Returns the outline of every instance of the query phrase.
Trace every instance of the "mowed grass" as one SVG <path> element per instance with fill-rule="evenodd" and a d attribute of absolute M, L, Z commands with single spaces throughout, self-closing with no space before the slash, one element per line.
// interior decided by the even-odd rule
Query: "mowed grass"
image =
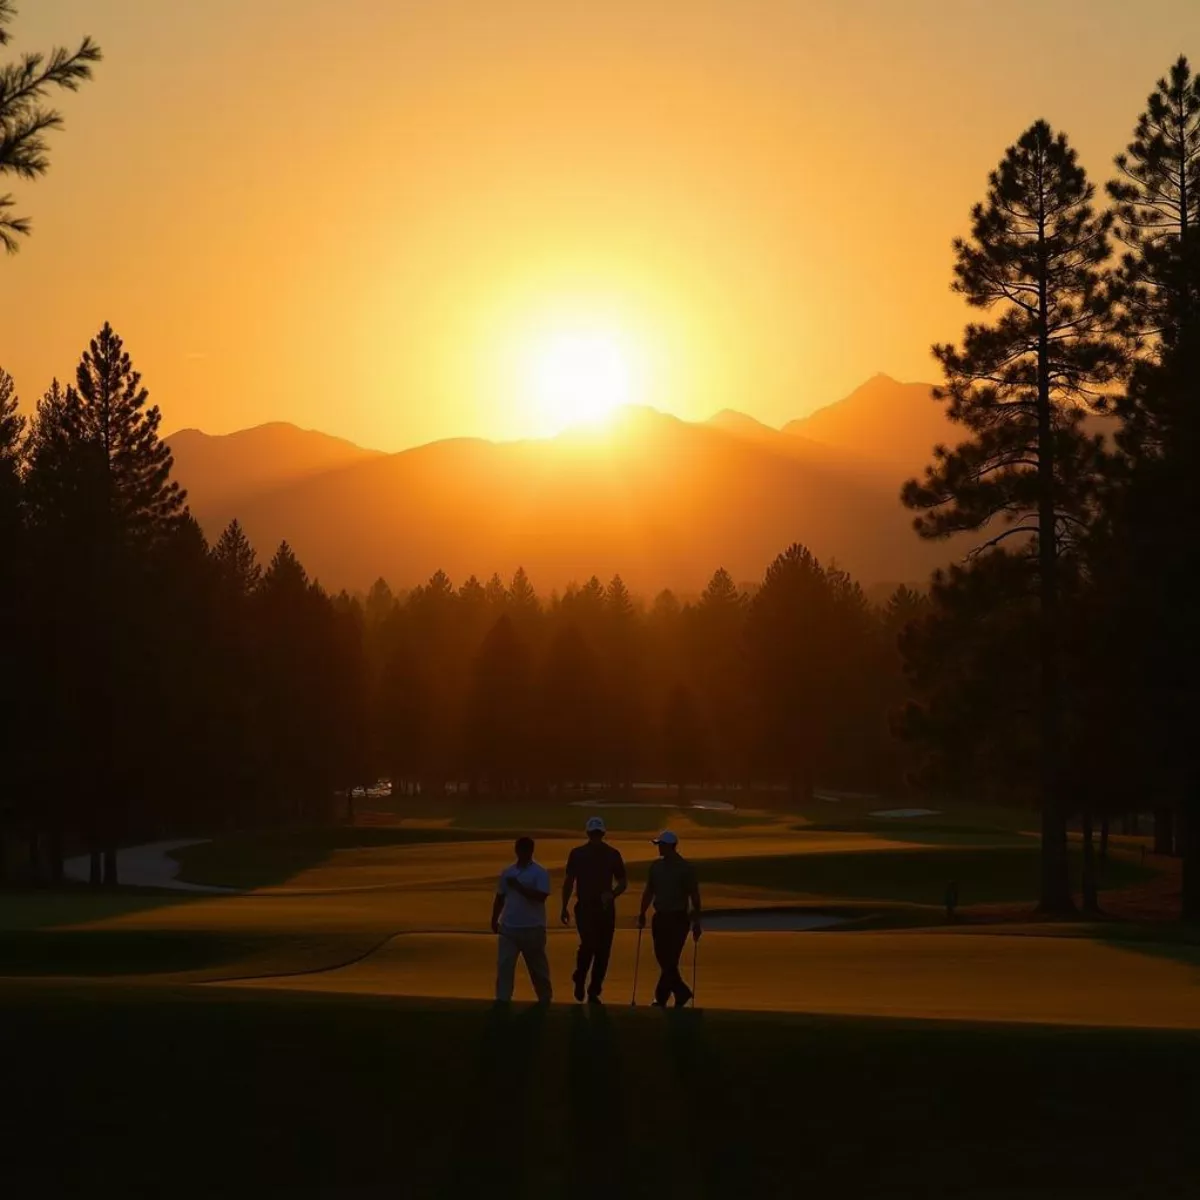
<path fill-rule="evenodd" d="M 934 905 L 942 905 L 948 881 L 958 882 L 960 906 L 1033 899 L 1038 885 L 1039 853 L 1036 846 L 959 847 L 956 842 L 939 849 L 910 848 L 887 852 L 834 852 L 817 855 L 758 856 L 752 859 L 730 858 L 700 861 L 697 866 L 703 881 L 732 888 L 751 887 L 808 896 Z M 1103 868 L 1100 883 L 1104 889 L 1126 887 L 1153 878 L 1154 871 L 1128 859 L 1112 856 Z M 1074 887 L 1078 888 L 1082 856 L 1075 850 L 1071 860 Z"/>
<path fill-rule="evenodd" d="M 21 1097 L 6 1116 L 4 1180 L 15 1195 L 321 1196 L 947 1196 L 1189 1196 L 1200 1183 L 1198 1153 L 1200 1038 L 1193 1034 L 1055 1030 L 738 1014 L 552 1008 L 498 1013 L 483 1005 L 204 989 L 7 985 L 0 987 L 6 1077 Z"/>
<path fill-rule="evenodd" d="M 909 1019 L 932 1017 L 970 1021 L 1200 1029 L 1200 947 L 1175 946 L 1172 956 L 1143 953 L 1139 947 L 1081 936 L 1068 938 L 944 931 L 828 932 L 807 933 L 706 933 L 697 950 L 697 993 L 703 1008 L 865 1015 Z M 350 967 L 281 979 L 260 979 L 247 986 L 258 988 L 404 996 L 488 998 L 494 994 L 496 939 L 482 934 L 401 934 Z M 638 943 L 634 929 L 618 930 L 605 995 L 610 1005 L 629 1005 Z M 547 942 L 556 999 L 568 1005 L 576 942 L 572 931 L 553 932 Z M 641 1004 L 650 1003 L 657 972 L 648 935 L 643 940 L 638 988 Z M 532 990 L 523 968 L 519 968 L 517 996 L 532 999 Z M 685 974 L 691 976 L 693 951 L 689 943 L 682 960 Z"/>
<path fill-rule="evenodd" d="M 188 882 L 246 890 L 283 884 L 303 872 L 320 864 L 339 851 L 359 849 L 374 849 L 432 843 L 453 843 L 479 839 L 479 835 L 458 830 L 434 828 L 329 826 L 286 830 L 254 831 L 234 834 L 174 851 L 171 856 L 180 864 L 179 878 Z"/>

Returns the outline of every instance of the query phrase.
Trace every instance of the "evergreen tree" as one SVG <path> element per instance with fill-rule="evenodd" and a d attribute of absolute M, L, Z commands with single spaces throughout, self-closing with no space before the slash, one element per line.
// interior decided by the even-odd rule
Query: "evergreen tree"
<path fill-rule="evenodd" d="M 1081 429 L 1085 408 L 1094 404 L 1121 364 L 1119 351 L 1105 334 L 1110 308 L 1099 271 L 1109 254 L 1110 215 L 1096 215 L 1091 206 L 1094 190 L 1066 138 L 1040 120 L 1024 133 L 989 178 L 987 199 L 972 210 L 972 238 L 956 240 L 955 289 L 973 306 L 999 312 L 992 325 L 970 324 L 961 346 L 934 346 L 947 380 L 935 393 L 971 437 L 952 451 L 938 446 L 924 480 L 906 484 L 904 503 L 923 512 L 914 523 L 921 536 L 933 539 L 1003 524 L 987 545 L 996 545 L 1015 535 L 1025 537 L 1038 584 L 1039 733 L 1041 752 L 1042 856 L 1041 909 L 1058 913 L 1071 910 L 1063 788 L 1059 558 L 1091 518 L 1101 463 L 1100 438 L 1088 438 Z"/>
<path fill-rule="evenodd" d="M 595 653 L 575 623 L 564 623 L 551 639 L 540 674 L 537 729 L 539 734 L 539 756 L 550 782 L 560 787 L 565 784 L 594 782 L 599 768 L 603 698 L 600 666 Z"/>
<path fill-rule="evenodd" d="M 1118 204 L 1119 232 L 1128 247 L 1120 271 L 1123 305 L 1120 327 L 1131 349 L 1129 373 L 1114 406 L 1124 422 L 1116 440 L 1126 454 L 1109 493 L 1104 557 L 1110 565 L 1106 624 L 1120 629 L 1126 649 L 1119 668 L 1132 664 L 1136 670 L 1125 681 L 1142 700 L 1127 715 L 1141 731 L 1140 743 L 1157 751 L 1146 756 L 1146 777 L 1157 781 L 1156 825 L 1166 846 L 1177 815 L 1183 859 L 1182 911 L 1186 919 L 1200 920 L 1200 766 L 1195 757 L 1193 732 L 1200 710 L 1200 632 L 1180 597 L 1190 594 L 1200 563 L 1195 537 L 1179 536 L 1179 523 L 1200 508 L 1200 195 L 1200 82 L 1182 56 L 1150 96 L 1126 153 L 1117 159 L 1118 176 L 1109 189 Z"/>
<path fill-rule="evenodd" d="M 486 778 L 493 793 L 501 794 L 517 783 L 528 785 L 531 767 L 530 752 L 530 709 L 532 698 L 531 656 L 511 617 L 502 615 L 486 636 L 474 660 L 466 718 L 467 758 L 472 780 Z"/>
<path fill-rule="evenodd" d="M 677 684 L 671 689 L 663 717 L 663 732 L 664 754 L 668 781 L 676 784 L 679 802 L 683 802 L 687 784 L 701 780 L 704 772 L 704 734 L 691 690 L 684 684 Z"/>
<path fill-rule="evenodd" d="M 54 90 L 75 91 L 92 76 L 92 66 L 101 60 L 101 50 L 90 37 L 85 37 L 74 51 L 56 47 L 49 54 L 25 53 L 18 61 L 0 64 L 0 177 L 12 175 L 25 180 L 33 180 L 43 175 L 49 168 L 49 145 L 46 134 L 63 126 L 62 115 L 45 104 L 46 96 Z M 0 194 L 0 242 L 10 254 L 18 249 L 18 239 L 31 231 L 28 219 L 11 215 L 14 197 Z M 11 38 L 7 27 L 17 13 L 13 0 L 0 0 L 0 47 L 6 46 Z"/>
<path fill-rule="evenodd" d="M 372 585 L 367 595 L 364 610 L 364 618 L 369 629 L 378 629 L 391 617 L 396 606 L 396 599 L 386 580 L 380 577 Z"/>
<path fill-rule="evenodd" d="M 149 396 L 120 338 L 107 322 L 84 354 L 77 369 L 75 388 L 67 393 L 64 409 L 65 431 L 68 439 L 88 449 L 88 464 L 95 472 L 88 499 L 97 518 L 96 530 L 105 541 L 146 543 L 168 535 L 185 512 L 186 493 L 170 477 L 173 461 L 168 445 L 159 438 L 160 412 L 156 406 L 146 407 Z"/>
<path fill-rule="evenodd" d="M 26 599 L 22 486 L 25 422 L 18 410 L 16 390 L 13 378 L 0 368 L 0 796 L 0 885 L 6 876 L 5 828 L 16 821 L 17 797 L 23 790 L 21 783 L 27 742 L 18 680 L 24 678 L 30 665 L 26 655 L 28 640 L 21 632 L 26 620 L 22 598 Z"/>
<path fill-rule="evenodd" d="M 211 558 L 221 585 L 227 596 L 245 600 L 256 590 L 262 577 L 262 571 L 257 559 L 257 555 L 236 518 L 226 527 L 211 552 Z"/>
<path fill-rule="evenodd" d="M 491 611 L 496 618 L 506 609 L 509 597 L 499 573 L 494 573 L 485 587 L 486 600 Z"/>
<path fill-rule="evenodd" d="M 540 613 L 540 605 L 535 591 L 523 567 L 518 567 L 508 590 L 508 601 L 511 614 L 517 622 L 527 625 L 536 619 Z"/>
<path fill-rule="evenodd" d="M 1197 416 L 1194 382 L 1200 355 L 1200 78 L 1192 74 L 1187 58 L 1181 56 L 1148 98 L 1146 110 L 1139 116 L 1128 150 L 1115 158 L 1118 177 L 1108 184 L 1109 193 L 1117 203 L 1117 232 L 1128 248 L 1119 269 L 1123 310 L 1120 326 L 1138 353 L 1128 387 L 1115 406 L 1124 424 L 1118 441 L 1131 453 L 1160 454 L 1187 448 L 1195 462 Z"/>
<path fill-rule="evenodd" d="M 711 740 L 710 764 L 724 783 L 745 782 L 749 767 L 749 733 L 751 725 L 751 708 L 743 649 L 743 636 L 747 610 L 747 601 L 723 567 L 712 576 L 690 618 L 687 631 L 696 699 L 702 721 Z"/>
<path fill-rule="evenodd" d="M 32 530 L 37 535 L 47 602 L 38 615 L 59 672 L 58 685 L 69 690 L 80 710 L 62 728 L 75 727 L 72 757 L 87 763 L 87 777 L 74 788 L 87 808 L 88 836 L 104 840 L 104 875 L 107 883 L 116 883 L 116 844 L 142 794 L 150 786 L 148 774 L 139 764 L 146 756 L 142 730 L 133 716 L 154 692 L 160 667 L 153 654 L 155 559 L 166 552 L 186 520 L 185 494 L 170 478 L 172 460 L 168 447 L 158 438 L 159 410 L 147 405 L 148 395 L 119 338 L 107 323 L 82 356 L 73 389 L 53 386 L 40 405 L 31 440 L 27 492 Z M 84 609 L 64 601 L 69 586 L 85 596 Z"/>

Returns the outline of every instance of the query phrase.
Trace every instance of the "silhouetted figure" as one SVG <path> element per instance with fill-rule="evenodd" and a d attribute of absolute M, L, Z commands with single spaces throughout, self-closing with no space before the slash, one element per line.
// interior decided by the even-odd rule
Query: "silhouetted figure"
<path fill-rule="evenodd" d="M 534 842 L 532 838 L 522 837 L 515 841 L 516 862 L 504 870 L 499 879 L 492 912 L 491 927 L 499 937 L 496 994 L 497 1001 L 508 1002 L 512 998 L 517 957 L 523 956 L 539 1003 L 549 1003 L 552 997 L 552 988 L 546 951 L 546 926 L 545 903 L 550 893 L 550 882 L 548 872 L 533 860 Z"/>
<path fill-rule="evenodd" d="M 946 886 L 944 899 L 946 918 L 949 921 L 954 920 L 958 903 L 959 891 L 957 882 L 951 879 Z"/>
<path fill-rule="evenodd" d="M 670 996 L 674 995 L 676 1007 L 684 1007 L 691 999 L 693 993 L 680 976 L 679 963 L 690 925 L 693 939 L 698 941 L 702 933 L 700 921 L 701 903 L 695 869 L 678 852 L 678 837 L 670 830 L 662 832 L 654 841 L 661 857 L 651 865 L 639 912 L 638 926 L 644 928 L 646 912 L 653 900 L 655 912 L 652 924 L 654 951 L 661 973 L 655 992 L 654 1005 L 664 1007 Z"/>
<path fill-rule="evenodd" d="M 576 891 L 575 919 L 580 941 L 573 981 L 576 1001 L 583 1001 L 586 992 L 589 1001 L 599 1002 L 608 966 L 615 929 L 615 901 L 627 888 L 626 869 L 620 852 L 605 843 L 606 828 L 602 817 L 595 816 L 586 822 L 587 843 L 573 849 L 568 857 L 562 895 L 561 922 L 569 925 L 568 906 L 572 892 Z M 590 986 L 587 978 L 591 970 Z"/>

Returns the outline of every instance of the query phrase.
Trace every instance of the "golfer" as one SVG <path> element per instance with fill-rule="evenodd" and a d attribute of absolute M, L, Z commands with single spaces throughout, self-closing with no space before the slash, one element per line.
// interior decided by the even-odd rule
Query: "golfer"
<path fill-rule="evenodd" d="M 646 886 L 641 899 L 638 927 L 644 928 L 647 909 L 653 901 L 655 911 L 652 924 L 652 934 L 655 956 L 661 971 L 653 1004 L 664 1007 L 669 997 L 674 995 L 676 1007 L 684 1007 L 692 998 L 693 993 L 680 976 L 679 964 L 690 926 L 693 939 L 697 942 L 701 936 L 701 901 L 695 869 L 678 853 L 678 836 L 668 829 L 652 840 L 659 850 L 659 859 L 651 864 Z"/>
<path fill-rule="evenodd" d="M 552 988 L 546 951 L 546 920 L 545 905 L 551 890 L 548 872 L 533 860 L 534 840 L 524 836 L 515 841 L 516 862 L 504 870 L 499 879 L 492 912 L 491 927 L 498 936 L 498 960 L 496 990 L 496 1001 L 507 1002 L 512 999 L 516 961 L 523 955 L 538 1001 L 546 1005 L 552 999 Z"/>
<path fill-rule="evenodd" d="M 602 817 L 593 816 L 586 823 L 587 842 L 573 849 L 568 856 L 562 895 L 561 923 L 567 925 L 570 921 L 568 907 L 573 889 L 576 893 L 575 918 L 580 942 L 573 979 L 575 1000 L 583 1001 L 586 993 L 589 1002 L 599 1003 L 609 962 L 615 929 L 615 900 L 628 888 L 626 870 L 621 854 L 605 842 L 606 827 Z"/>

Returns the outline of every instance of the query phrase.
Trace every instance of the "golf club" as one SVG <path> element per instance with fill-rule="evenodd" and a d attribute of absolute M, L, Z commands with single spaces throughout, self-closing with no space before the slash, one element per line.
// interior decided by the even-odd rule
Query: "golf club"
<path fill-rule="evenodd" d="M 631 1001 L 631 1007 L 636 1007 L 636 997 L 638 973 L 640 962 L 640 950 L 642 939 L 643 928 L 639 926 L 638 930 L 637 945 L 635 955 L 635 969 L 633 983 L 633 989 Z"/>
<path fill-rule="evenodd" d="M 692 992 L 691 1003 L 695 1009 L 696 1003 L 697 962 L 698 952 L 698 938 L 693 937 L 693 954 L 692 973 L 691 988 Z"/>

